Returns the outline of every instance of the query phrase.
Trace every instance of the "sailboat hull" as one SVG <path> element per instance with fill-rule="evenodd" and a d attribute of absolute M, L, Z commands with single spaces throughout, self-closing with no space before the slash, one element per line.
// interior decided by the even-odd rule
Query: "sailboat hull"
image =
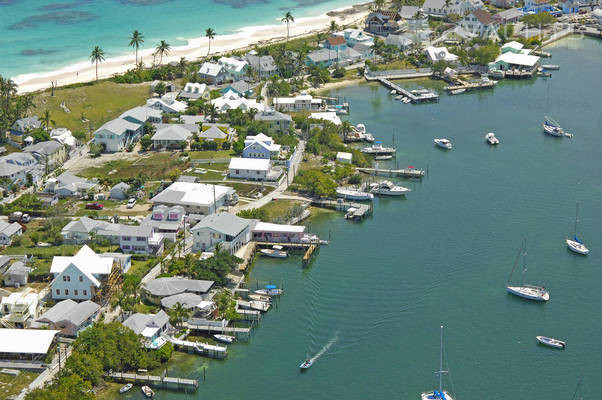
<path fill-rule="evenodd" d="M 545 289 L 536 287 L 524 286 L 507 286 L 507 291 L 512 294 L 529 300 L 538 301 L 549 301 L 549 293 Z"/>
<path fill-rule="evenodd" d="M 431 391 L 433 392 L 422 393 L 421 396 L 421 400 L 444 400 L 442 399 L 449 400 L 454 400 L 449 394 L 447 391 L 437 392 L 439 391 Z"/>
<path fill-rule="evenodd" d="M 569 249 L 577 254 L 586 255 L 590 252 L 589 251 L 586 246 L 579 242 L 568 239 L 567 238 L 566 242 Z"/>

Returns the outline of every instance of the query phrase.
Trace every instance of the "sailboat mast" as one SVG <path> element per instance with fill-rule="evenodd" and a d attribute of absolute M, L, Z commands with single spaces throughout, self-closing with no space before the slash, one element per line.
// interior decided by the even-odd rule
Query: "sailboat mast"
<path fill-rule="evenodd" d="M 443 325 L 441 325 L 440 340 L 440 357 L 439 378 L 439 392 L 443 391 L 442 390 L 442 386 L 443 366 Z"/>
<path fill-rule="evenodd" d="M 519 260 L 523 247 L 523 245 L 522 244 L 518 251 L 512 270 L 507 282 L 509 285 L 514 272 Z"/>
<path fill-rule="evenodd" d="M 579 205 L 577 202 L 576 207 L 576 211 L 574 225 L 574 235 L 575 239 L 577 237 L 576 234 L 577 225 L 578 217 Z"/>
<path fill-rule="evenodd" d="M 526 240 L 525 238 L 524 244 L 523 263 L 522 281 L 521 285 L 524 286 L 525 276 L 527 269 L 527 249 Z"/>

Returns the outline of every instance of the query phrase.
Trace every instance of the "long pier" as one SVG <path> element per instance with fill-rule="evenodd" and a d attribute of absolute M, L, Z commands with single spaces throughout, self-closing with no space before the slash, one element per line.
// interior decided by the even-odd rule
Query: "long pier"
<path fill-rule="evenodd" d="M 184 327 L 192 330 L 201 331 L 212 333 L 220 333 L 229 334 L 236 337 L 238 339 L 244 340 L 248 340 L 250 336 L 251 328 L 247 327 L 236 327 L 220 326 L 204 324 L 198 324 L 190 321 L 183 323 Z"/>
<path fill-rule="evenodd" d="M 450 85 L 444 88 L 447 91 L 452 91 L 457 90 L 464 89 L 468 91 L 479 89 L 491 89 L 495 87 L 495 82 L 493 81 L 482 82 L 470 83 L 459 80 L 460 84 Z"/>
<path fill-rule="evenodd" d="M 191 389 L 198 390 L 198 380 L 164 376 L 166 377 L 147 375 L 141 375 L 133 373 L 127 373 L 113 372 L 111 373 L 106 373 L 104 377 L 117 382 L 139 384 L 146 384 L 150 386 L 163 388 L 180 390 L 185 389 Z"/>
<path fill-rule="evenodd" d="M 174 348 L 190 353 L 195 353 L 203 355 L 209 357 L 213 358 L 222 359 L 227 356 L 227 347 L 223 346 L 211 345 L 206 343 L 200 342 L 195 342 L 182 340 L 180 339 L 172 338 L 169 340 L 174 346 Z"/>
<path fill-rule="evenodd" d="M 377 80 L 382 84 L 389 89 L 394 90 L 398 93 L 410 99 L 414 103 L 419 103 L 429 101 L 438 101 L 439 97 L 437 93 L 432 92 L 416 94 L 394 83 L 383 77 L 379 77 Z"/>
<path fill-rule="evenodd" d="M 314 199 L 311 204 L 318 207 L 334 209 L 338 211 L 342 211 L 346 212 L 345 217 L 346 219 L 360 220 L 368 216 L 373 212 L 373 208 L 372 203 L 368 204 L 353 203 L 342 201 L 342 199 L 334 200 L 324 200 Z"/>
<path fill-rule="evenodd" d="M 398 176 L 410 178 L 421 178 L 425 176 L 425 171 L 416 169 L 389 169 L 367 168 L 357 168 L 358 171 L 371 175 L 377 176 L 394 177 Z"/>

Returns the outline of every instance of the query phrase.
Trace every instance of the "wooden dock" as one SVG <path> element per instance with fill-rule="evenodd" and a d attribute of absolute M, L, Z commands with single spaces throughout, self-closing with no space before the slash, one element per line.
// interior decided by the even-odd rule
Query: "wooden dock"
<path fill-rule="evenodd" d="M 254 321 L 259 321 L 261 318 L 261 313 L 260 311 L 252 310 L 247 310 L 238 308 L 236 311 L 237 315 L 239 316 L 237 320 Z"/>
<path fill-rule="evenodd" d="M 357 168 L 358 171 L 371 175 L 377 176 L 394 177 L 419 178 L 424 177 L 426 171 L 415 169 L 389 169 L 367 168 Z"/>
<path fill-rule="evenodd" d="M 173 344 L 175 349 L 186 352 L 190 353 L 194 353 L 217 359 L 224 359 L 227 355 L 227 347 L 207 344 L 208 343 L 187 341 L 174 338 L 171 338 L 169 341 Z"/>
<path fill-rule="evenodd" d="M 173 377 L 167 377 L 147 375 L 141 375 L 133 373 L 127 373 L 113 372 L 111 373 L 106 373 L 103 377 L 114 381 L 123 383 L 144 384 L 154 387 L 159 387 L 167 389 L 171 389 L 182 390 L 189 389 L 198 390 L 198 380 Z"/>
<path fill-rule="evenodd" d="M 186 322 L 182 325 L 187 328 L 193 330 L 206 332 L 211 333 L 221 333 L 228 334 L 234 336 L 238 339 L 243 340 L 248 340 L 251 332 L 251 328 L 247 327 L 233 327 L 212 325 L 197 323 L 196 324 L 193 319 Z"/>
<path fill-rule="evenodd" d="M 315 244 L 311 244 L 307 249 L 307 250 L 304 255 L 302 260 L 303 264 L 307 264 L 310 262 L 312 254 L 316 250 L 318 246 Z"/>
<path fill-rule="evenodd" d="M 464 89 L 467 91 L 483 89 L 491 89 L 495 87 L 495 82 L 493 81 L 481 82 L 471 83 L 460 81 L 460 84 L 450 85 L 444 88 L 448 92 L 456 90 Z"/>
<path fill-rule="evenodd" d="M 334 209 L 338 211 L 342 211 L 346 213 L 345 216 L 346 219 L 360 220 L 368 216 L 373 212 L 373 208 L 372 203 L 368 204 L 364 204 L 356 203 L 346 202 L 341 199 L 335 200 L 324 200 L 314 199 L 312 201 L 312 205 L 317 207 Z"/>
<path fill-rule="evenodd" d="M 418 103 L 430 101 L 438 101 L 439 97 L 437 93 L 429 91 L 428 93 L 424 93 L 416 94 L 392 82 L 385 78 L 381 77 L 376 79 L 383 85 L 389 89 L 394 90 L 398 93 L 410 99 L 414 103 Z"/>
<path fill-rule="evenodd" d="M 301 249 L 305 251 L 304 255 L 302 259 L 303 264 L 307 264 L 310 260 L 312 255 L 315 251 L 320 245 L 319 240 L 302 243 L 298 243 L 282 242 L 284 243 L 276 242 L 255 242 L 256 246 L 263 247 L 271 247 L 277 245 L 287 249 Z"/>
<path fill-rule="evenodd" d="M 268 303 L 261 301 L 249 300 L 251 301 L 241 300 L 236 300 L 237 306 L 244 309 L 257 311 L 266 312 L 268 311 L 271 305 Z"/>

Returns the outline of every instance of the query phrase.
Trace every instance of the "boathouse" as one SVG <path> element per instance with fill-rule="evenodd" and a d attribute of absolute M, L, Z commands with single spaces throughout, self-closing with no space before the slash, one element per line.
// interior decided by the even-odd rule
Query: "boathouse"
<path fill-rule="evenodd" d="M 303 242 L 305 236 L 308 236 L 305 234 L 306 226 L 277 224 L 271 223 L 259 222 L 252 230 L 252 237 L 254 241 L 261 242 L 288 243 L 299 243 Z"/>

